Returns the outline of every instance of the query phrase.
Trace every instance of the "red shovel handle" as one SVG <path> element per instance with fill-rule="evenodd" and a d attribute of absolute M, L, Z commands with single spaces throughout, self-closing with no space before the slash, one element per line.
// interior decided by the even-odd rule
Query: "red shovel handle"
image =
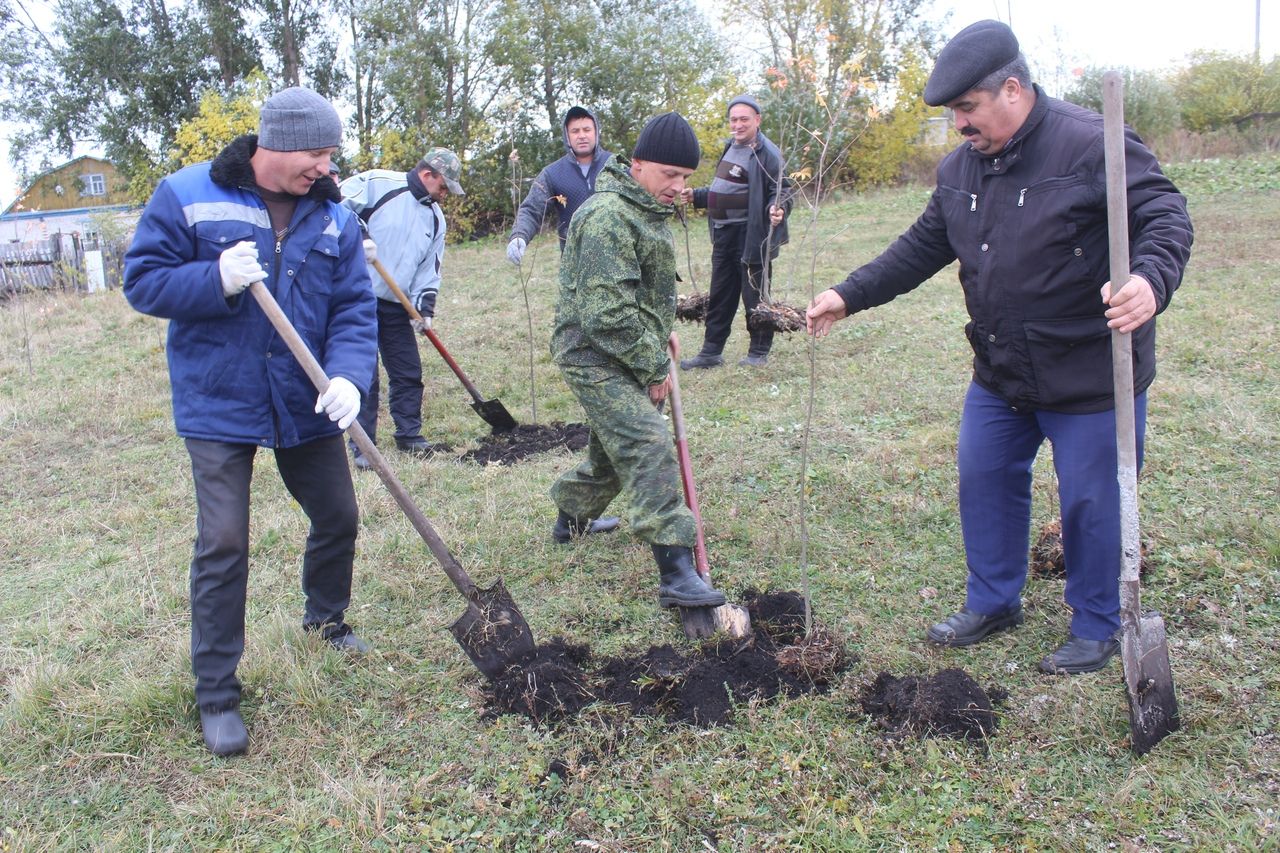
<path fill-rule="evenodd" d="M 673 332 L 669 345 L 672 358 L 672 366 L 670 374 L 670 398 L 676 450 L 686 502 L 694 517 L 696 530 L 696 540 L 694 550 L 696 566 L 699 575 L 704 579 L 709 579 L 709 563 L 707 554 L 703 527 L 688 447 L 677 371 L 678 367 L 678 346 Z"/>

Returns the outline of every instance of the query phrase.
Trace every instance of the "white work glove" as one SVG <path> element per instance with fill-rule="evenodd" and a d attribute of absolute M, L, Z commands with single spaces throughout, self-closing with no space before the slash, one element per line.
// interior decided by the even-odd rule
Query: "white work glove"
<path fill-rule="evenodd" d="M 340 429 L 345 430 L 355 419 L 359 411 L 361 399 L 360 391 L 348 380 L 342 377 L 335 377 L 330 380 L 328 388 L 318 397 L 315 409 L 316 413 L 326 412 L 331 421 L 336 421 Z"/>
<path fill-rule="evenodd" d="M 258 261 L 256 244 L 251 241 L 242 241 L 221 254 L 218 262 L 224 296 L 228 299 L 239 294 L 251 284 L 265 279 L 267 274 Z"/>
<path fill-rule="evenodd" d="M 367 238 L 363 240 L 363 247 L 367 262 L 371 264 L 377 259 L 377 247 L 375 242 L 371 239 Z"/>
<path fill-rule="evenodd" d="M 428 316 L 421 316 L 421 319 L 411 319 L 410 323 L 414 330 L 419 333 L 432 329 L 433 318 Z"/>
<path fill-rule="evenodd" d="M 515 237 L 509 243 L 506 250 L 507 258 L 513 265 L 519 266 L 522 262 L 522 258 L 527 246 L 526 242 L 523 238 Z"/>

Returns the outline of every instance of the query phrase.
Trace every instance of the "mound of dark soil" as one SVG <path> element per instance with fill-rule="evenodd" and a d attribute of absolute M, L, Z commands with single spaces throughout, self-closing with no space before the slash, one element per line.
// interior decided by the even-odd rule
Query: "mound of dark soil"
<path fill-rule="evenodd" d="M 939 736 L 973 740 L 987 738 L 995 729 L 999 720 L 993 705 L 1002 704 L 1007 698 L 1007 693 L 997 688 L 982 689 L 963 669 L 951 668 L 939 672 L 931 677 L 907 676 L 899 678 L 883 672 L 861 692 L 860 703 L 863 711 L 875 720 L 891 735 L 924 737 Z"/>
<path fill-rule="evenodd" d="M 582 423 L 567 424 L 556 422 L 543 425 L 519 425 L 513 430 L 502 433 L 492 433 L 482 440 L 477 448 L 462 455 L 461 459 L 486 464 L 513 464 L 528 456 L 562 446 L 575 451 L 585 448 L 589 437 L 589 427 Z"/>
<path fill-rule="evenodd" d="M 676 318 L 682 321 L 700 323 L 705 321 L 709 298 L 708 294 L 696 293 L 688 296 L 681 295 L 677 297 Z"/>
<path fill-rule="evenodd" d="M 800 641 L 805 633 L 805 609 L 803 596 L 793 591 L 760 592 L 752 587 L 743 592 L 743 603 L 748 609 L 753 628 L 756 632 L 765 634 L 776 644 L 791 644 Z"/>
<path fill-rule="evenodd" d="M 802 330 L 806 328 L 804 313 L 789 305 L 779 302 L 768 304 L 762 302 L 748 314 L 747 321 L 748 329 L 753 331 L 759 329 L 771 329 L 776 332 L 788 333 Z"/>
<path fill-rule="evenodd" d="M 505 677 L 490 685 L 488 714 L 520 713 L 538 722 L 558 720 L 574 714 L 593 700 L 627 709 L 631 714 L 657 717 L 672 722 L 706 727 L 731 723 L 734 707 L 754 700 L 767 700 L 825 691 L 835 675 L 847 668 L 851 659 L 840 641 L 824 630 L 808 638 L 793 633 L 796 643 L 780 642 L 763 628 L 781 615 L 792 619 L 798 600 L 803 625 L 803 600 L 797 593 L 755 593 L 761 620 L 746 640 L 714 639 L 683 653 L 668 644 L 653 646 L 639 655 L 625 655 L 603 660 L 595 671 L 583 671 L 590 657 L 587 647 L 554 640 L 540 647 L 538 657 L 529 665 L 513 668 Z"/>
<path fill-rule="evenodd" d="M 571 644 L 559 639 L 538 646 L 538 654 L 531 662 L 509 669 L 505 675 L 490 684 L 491 706 L 495 711 L 520 713 L 537 722 L 552 722 L 575 714 L 595 699 L 582 667 L 589 657 L 589 649 L 584 645 Z"/>

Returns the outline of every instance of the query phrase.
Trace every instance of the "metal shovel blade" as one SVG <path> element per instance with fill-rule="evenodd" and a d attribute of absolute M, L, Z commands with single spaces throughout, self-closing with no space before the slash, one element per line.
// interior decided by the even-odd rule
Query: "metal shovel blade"
<path fill-rule="evenodd" d="M 500 578 L 486 589 L 475 588 L 474 598 L 468 602 L 467 610 L 450 626 L 449 630 L 477 668 L 492 681 L 503 675 L 510 667 L 524 663 L 536 656 L 536 646 L 532 631 Z"/>
<path fill-rule="evenodd" d="M 480 400 L 470 404 L 475 412 L 486 422 L 491 426 L 494 433 L 504 433 L 512 431 L 517 427 L 517 422 L 500 401 L 493 398 L 493 400 Z"/>
<path fill-rule="evenodd" d="M 1131 732 L 1131 748 L 1138 755 L 1144 755 L 1167 735 L 1179 729 L 1180 721 L 1169 657 L 1167 641 L 1163 620 L 1158 612 L 1149 611 L 1140 618 L 1137 632 L 1124 631 L 1121 641 L 1121 652 L 1129 705 Z"/>

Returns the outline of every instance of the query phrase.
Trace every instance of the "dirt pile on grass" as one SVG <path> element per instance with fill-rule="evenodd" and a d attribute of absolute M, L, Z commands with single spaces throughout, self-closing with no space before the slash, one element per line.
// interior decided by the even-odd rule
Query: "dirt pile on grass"
<path fill-rule="evenodd" d="M 1007 692 L 993 686 L 984 690 L 963 670 L 951 667 L 929 677 L 913 676 L 896 677 L 883 672 L 860 693 L 861 708 L 892 736 L 902 737 L 909 736 L 921 737 L 938 736 L 973 740 L 984 739 L 994 732 L 998 722 L 998 715 L 994 708 L 1007 700 Z"/>
<path fill-rule="evenodd" d="M 852 659 L 839 639 L 819 626 L 808 638 L 803 635 L 803 599 L 796 593 L 755 594 L 752 635 L 744 640 L 713 639 L 682 653 L 668 644 L 652 646 L 642 653 L 603 659 L 589 672 L 590 654 L 586 647 L 555 640 L 540 646 L 538 658 L 527 666 L 518 667 L 490 686 L 487 714 L 520 713 L 540 723 L 570 718 L 593 700 L 628 709 L 631 714 L 658 717 L 668 721 L 704 727 L 731 724 L 736 705 L 825 691 L 835 676 L 846 669 Z M 798 634 L 789 628 L 788 641 L 778 642 L 776 625 L 793 621 L 798 606 L 801 628 Z M 755 613 L 765 614 L 756 622 Z"/>
<path fill-rule="evenodd" d="M 561 447 L 574 451 L 581 450 L 586 447 L 589 436 L 589 428 L 585 423 L 556 423 L 537 425 L 523 424 L 508 432 L 490 434 L 480 441 L 478 447 L 463 454 L 461 459 L 486 464 L 511 465 L 528 456 Z"/>

